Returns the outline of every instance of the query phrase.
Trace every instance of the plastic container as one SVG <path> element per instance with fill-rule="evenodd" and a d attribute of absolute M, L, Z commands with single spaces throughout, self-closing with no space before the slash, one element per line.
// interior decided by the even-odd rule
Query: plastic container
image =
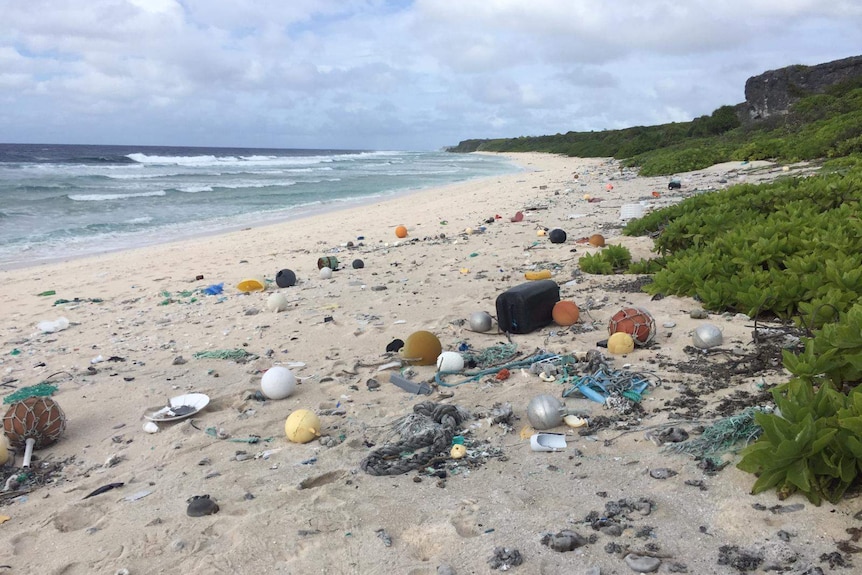
<path fill-rule="evenodd" d="M 56 320 L 52 321 L 47 320 L 39 322 L 37 326 L 43 333 L 53 333 L 67 329 L 69 327 L 70 323 L 68 319 L 64 317 L 61 317 Z"/>
<path fill-rule="evenodd" d="M 644 214 L 644 206 L 641 204 L 625 204 L 621 206 L 620 215 L 620 219 L 622 220 L 638 218 L 642 217 Z"/>
<path fill-rule="evenodd" d="M 318 269 L 323 269 L 321 268 L 327 267 L 334 271 L 338 269 L 338 261 L 337 257 L 333 256 L 322 256 L 317 261 L 317 265 Z"/>

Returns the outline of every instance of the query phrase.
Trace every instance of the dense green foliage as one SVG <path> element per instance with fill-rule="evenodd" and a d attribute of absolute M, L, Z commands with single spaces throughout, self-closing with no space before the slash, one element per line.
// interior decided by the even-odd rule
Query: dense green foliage
<path fill-rule="evenodd" d="M 754 122 L 740 123 L 738 109 L 732 106 L 722 106 L 709 115 L 687 122 L 595 132 L 573 132 L 546 136 L 488 140 L 466 140 L 450 150 L 460 152 L 483 151 L 505 151 L 514 152 L 537 151 L 580 157 L 616 157 L 629 166 L 639 166 L 641 176 L 670 174 L 704 168 L 720 162 L 769 159 L 788 162 L 846 156 L 852 154 L 862 154 L 862 77 L 852 81 L 833 86 L 826 93 L 806 96 L 792 105 L 788 114 Z"/>
<path fill-rule="evenodd" d="M 824 498 L 836 503 L 862 472 L 862 388 L 859 384 L 862 380 L 862 304 L 858 304 L 842 315 L 838 322 L 826 325 L 806 342 L 805 351 L 797 356 L 785 350 L 784 365 L 796 377 L 772 391 L 778 413 L 759 414 L 755 417 L 764 432 L 759 441 L 743 450 L 739 468 L 760 475 L 752 489 L 753 494 L 775 487 L 781 498 L 799 490 L 816 505 Z M 842 389 L 848 387 L 850 391 L 843 394 Z"/>
<path fill-rule="evenodd" d="M 632 257 L 629 249 L 621 245 L 609 245 L 594 254 L 587 253 L 579 259 L 579 268 L 586 273 L 601 275 L 611 275 L 621 271 L 625 271 L 632 262 Z"/>
<path fill-rule="evenodd" d="M 819 326 L 858 303 L 862 294 L 862 222 L 859 217 L 862 194 L 862 167 L 845 172 L 805 178 L 786 178 L 767 185 L 742 185 L 717 193 L 701 194 L 628 223 L 623 233 L 628 236 L 658 233 L 655 242 L 656 251 L 665 259 L 649 263 L 657 270 L 653 282 L 646 287 L 649 292 L 697 297 L 708 310 L 731 310 L 749 314 L 773 314 L 781 318 L 800 318 L 805 325 Z M 640 263 L 641 271 L 648 266 Z"/>

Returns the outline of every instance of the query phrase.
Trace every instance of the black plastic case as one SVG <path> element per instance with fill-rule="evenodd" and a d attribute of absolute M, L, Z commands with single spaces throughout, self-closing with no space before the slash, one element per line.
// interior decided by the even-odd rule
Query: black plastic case
<path fill-rule="evenodd" d="M 496 300 L 497 319 L 500 330 L 508 333 L 525 334 L 545 326 L 551 322 L 554 305 L 560 301 L 559 292 L 559 286 L 552 280 L 529 281 L 514 287 L 499 295 Z"/>

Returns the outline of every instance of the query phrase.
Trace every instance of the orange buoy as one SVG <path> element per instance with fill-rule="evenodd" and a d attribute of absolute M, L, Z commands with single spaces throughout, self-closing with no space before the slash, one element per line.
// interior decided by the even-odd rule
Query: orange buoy
<path fill-rule="evenodd" d="M 573 301 L 561 300 L 555 304 L 552 310 L 552 317 L 555 323 L 561 326 L 569 326 L 575 324 L 579 318 L 579 308 Z"/>
<path fill-rule="evenodd" d="M 655 320 L 649 312 L 641 308 L 625 308 L 613 315 L 609 322 L 608 328 L 609 336 L 619 332 L 627 333 L 632 336 L 635 345 L 641 346 L 648 343 L 654 338 L 656 331 Z"/>
<path fill-rule="evenodd" d="M 604 237 L 600 234 L 594 234 L 589 237 L 589 244 L 594 247 L 603 247 L 606 245 Z"/>
<path fill-rule="evenodd" d="M 408 233 L 407 229 L 404 225 L 400 225 L 395 228 L 395 235 L 399 238 L 403 238 L 407 237 Z"/>

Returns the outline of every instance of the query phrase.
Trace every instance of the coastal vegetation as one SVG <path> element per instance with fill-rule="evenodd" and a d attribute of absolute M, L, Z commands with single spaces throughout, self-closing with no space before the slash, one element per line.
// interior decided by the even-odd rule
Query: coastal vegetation
<path fill-rule="evenodd" d="M 823 93 L 803 95 L 783 113 L 755 122 L 742 122 L 738 107 L 725 106 L 690 122 L 598 132 L 572 132 L 551 136 L 462 141 L 456 151 L 537 151 L 584 157 L 615 157 L 627 166 L 637 166 L 641 175 L 675 174 L 729 161 L 772 160 L 783 164 L 806 161 L 822 166 L 816 175 L 781 178 L 769 184 L 733 186 L 725 190 L 698 194 L 627 223 L 623 235 L 654 237 L 656 257 L 631 263 L 623 246 L 609 246 L 600 252 L 579 258 L 582 272 L 599 274 L 628 273 L 653 275 L 644 289 L 651 294 L 690 296 L 714 312 L 735 312 L 791 324 L 808 330 L 801 353 L 783 350 L 783 365 L 792 378 L 772 388 L 774 408 L 755 414 L 762 432 L 757 440 L 742 451 L 737 467 L 757 475 L 752 493 L 775 489 L 781 500 L 798 491 L 815 504 L 838 501 L 862 475 L 862 220 L 859 215 L 862 198 L 862 76 L 829 87 Z"/>
<path fill-rule="evenodd" d="M 450 150 L 454 152 L 490 151 L 497 152 L 543 152 L 581 157 L 615 157 L 626 166 L 639 168 L 640 176 L 664 175 L 705 168 L 714 164 L 729 161 L 771 160 L 785 162 L 853 157 L 855 162 L 862 158 L 862 76 L 829 87 L 824 92 L 803 97 L 790 106 L 787 112 L 758 121 L 742 121 L 739 106 L 722 106 L 710 114 L 691 121 L 604 131 L 576 132 L 544 136 L 462 141 Z"/>

